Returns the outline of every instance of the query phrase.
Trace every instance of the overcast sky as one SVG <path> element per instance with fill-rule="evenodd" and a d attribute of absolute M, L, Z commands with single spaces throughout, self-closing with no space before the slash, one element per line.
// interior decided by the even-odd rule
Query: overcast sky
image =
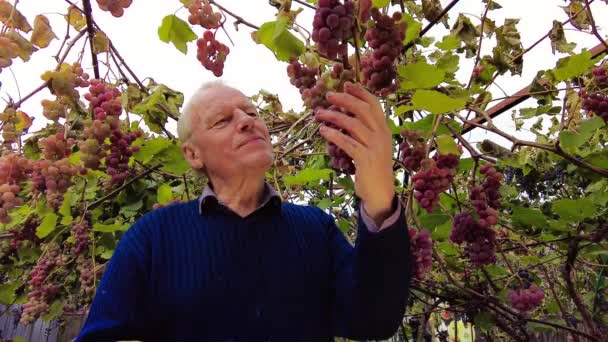
<path fill-rule="evenodd" d="M 196 48 L 194 42 L 190 43 L 187 56 L 170 45 L 158 40 L 157 30 L 164 16 L 177 12 L 181 18 L 186 19 L 188 10 L 180 9 L 181 3 L 177 0 L 135 0 L 122 18 L 115 18 L 108 13 L 100 10 L 93 1 L 94 18 L 115 45 L 128 64 L 141 79 L 148 77 L 184 93 L 187 99 L 203 82 L 215 79 L 196 59 Z M 251 96 L 262 88 L 279 95 L 286 109 L 301 109 L 302 105 L 297 89 L 290 85 L 286 72 L 286 63 L 277 61 L 271 52 L 261 45 L 255 44 L 250 37 L 251 29 L 243 25 L 239 26 L 238 33 L 230 23 L 227 29 L 235 45 L 231 45 L 223 32 L 219 34 L 220 39 L 230 47 L 231 51 L 225 66 L 223 80 Z M 524 48 L 529 46 L 549 30 L 554 19 L 562 21 L 567 18 L 561 7 L 567 3 L 560 0 L 497 0 L 504 8 L 490 12 L 490 17 L 495 20 L 497 25 L 502 25 L 505 18 L 517 18 L 521 20 L 517 26 L 521 33 Z M 40 74 L 56 65 L 52 57 L 57 51 L 62 41 L 58 38 L 46 49 L 35 52 L 28 64 L 16 59 L 11 69 L 16 76 L 22 97 L 41 84 Z M 548 39 L 524 56 L 523 77 L 502 76 L 497 82 L 509 95 L 529 84 L 538 70 L 552 68 L 558 58 L 566 55 L 552 55 Z M 18 9 L 29 18 L 31 23 L 36 14 L 46 14 L 57 36 L 63 39 L 66 27 L 63 17 L 68 4 L 61 0 L 20 0 Z M 253 24 L 258 25 L 274 19 L 276 11 L 266 0 L 216 0 L 221 4 Z M 461 11 L 469 14 L 476 25 L 479 21 L 474 16 L 481 17 L 482 5 L 481 0 L 461 0 L 450 13 L 450 26 Z M 40 100 L 52 97 L 46 89 L 24 104 L 21 109 L 36 118 L 34 129 L 45 124 L 41 111 Z M 567 38 L 578 43 L 576 51 L 598 45 L 596 37 L 571 31 L 572 26 L 567 25 Z M 0 93 L 5 100 L 9 94 L 14 99 L 19 99 L 16 84 L 10 72 L 6 69 L 0 76 L 2 87 Z M 595 16 L 602 25 L 608 13 L 606 4 L 600 0 L 593 5 Z M 471 60 L 462 60 L 458 76 L 465 85 L 473 65 Z M 297 20 L 302 25 L 310 28 L 314 11 L 306 8 Z M 442 25 L 438 25 L 428 34 L 439 39 L 447 32 Z M 513 127 L 508 113 L 496 121 L 505 128 Z M 495 38 L 483 44 L 484 52 L 494 46 Z M 90 52 L 85 50 L 84 67 L 90 66 Z M 83 40 L 74 47 L 75 54 L 82 49 Z M 504 96 L 499 90 L 493 89 L 494 97 Z M 483 139 L 486 134 L 476 134 L 474 140 Z M 196 26 L 195 32 L 201 36 L 203 30 Z M 74 54 L 68 58 L 69 63 L 76 58 Z M 442 0 L 442 4 L 446 5 L 450 1 Z"/>

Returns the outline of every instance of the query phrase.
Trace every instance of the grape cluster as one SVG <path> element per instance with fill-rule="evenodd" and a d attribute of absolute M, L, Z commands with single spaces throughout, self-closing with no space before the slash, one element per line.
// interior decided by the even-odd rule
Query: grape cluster
<path fill-rule="evenodd" d="M 47 71 L 40 77 L 45 81 L 49 82 L 52 93 L 58 96 L 64 96 L 77 99 L 80 97 L 77 87 L 87 87 L 89 84 L 89 75 L 85 73 L 80 64 L 77 62 L 71 65 L 64 63 L 61 66 L 59 71 Z"/>
<path fill-rule="evenodd" d="M 221 20 L 222 16 L 219 12 L 213 12 L 213 8 L 207 1 L 195 0 L 188 7 L 189 13 L 188 20 L 190 24 L 195 25 L 199 25 L 206 29 L 215 29 L 219 28 L 221 24 Z"/>
<path fill-rule="evenodd" d="M 111 184 L 121 184 L 127 179 L 130 173 L 128 163 L 130 157 L 140 148 L 137 146 L 130 146 L 136 139 L 142 135 L 141 131 L 137 131 L 134 133 L 129 133 L 125 134 L 119 130 L 114 130 L 110 138 L 111 143 L 110 148 L 110 153 L 106 157 L 107 174 L 111 175 Z"/>
<path fill-rule="evenodd" d="M 606 239 L 608 239 L 608 222 L 599 225 L 590 235 L 590 236 L 589 240 L 593 242 L 599 243 Z"/>
<path fill-rule="evenodd" d="M 336 145 L 328 141 L 328 154 L 331 158 L 332 168 L 339 170 L 346 174 L 354 174 L 356 171 L 356 167 L 353 162 L 352 158 L 344 151 Z M 332 125 L 326 124 L 330 127 Z"/>
<path fill-rule="evenodd" d="M 324 57 L 331 59 L 341 56 L 346 56 L 348 47 L 347 40 L 352 37 L 355 20 L 354 15 L 354 5 L 352 1 L 346 0 L 343 5 L 339 0 L 319 0 L 313 21 L 313 25 L 312 40 L 317 43 L 318 53 Z"/>
<path fill-rule="evenodd" d="M 412 178 L 414 190 L 414 196 L 421 206 L 429 212 L 432 212 L 435 206 L 439 201 L 439 194 L 448 189 L 455 175 L 459 161 L 458 156 L 451 154 L 439 155 L 432 159 L 428 158 L 420 161 L 420 170 Z"/>
<path fill-rule="evenodd" d="M 590 94 L 583 90 L 579 93 L 583 100 L 582 107 L 583 109 L 596 115 L 602 118 L 606 122 L 608 122 L 608 96 L 600 93 Z"/>
<path fill-rule="evenodd" d="M 0 71 L 2 67 L 3 68 L 8 67 L 12 65 L 12 59 L 17 57 L 19 49 L 20 49 L 18 44 L 9 38 L 4 36 L 0 36 Z"/>
<path fill-rule="evenodd" d="M 174 199 L 165 204 L 155 203 L 153 205 L 153 210 L 155 210 L 166 207 L 172 205 L 181 203 L 185 203 L 182 200 L 178 199 Z"/>
<path fill-rule="evenodd" d="M 486 177 L 482 186 L 475 186 L 470 189 L 470 198 L 479 217 L 478 224 L 483 227 L 487 227 L 495 225 L 498 220 L 498 213 L 497 211 L 500 207 L 500 195 L 499 190 L 503 177 L 502 173 L 496 171 L 496 170 L 492 164 L 486 164 L 480 168 L 480 173 Z"/>
<path fill-rule="evenodd" d="M 47 100 L 49 99 L 43 99 L 41 103 L 43 110 L 43 116 L 52 121 L 56 121 L 60 118 L 65 118 L 67 110 L 65 105 L 60 102 L 59 100 L 55 101 Z"/>
<path fill-rule="evenodd" d="M 544 298 L 544 291 L 535 284 L 527 284 L 530 286 L 514 290 L 509 290 L 507 297 L 511 303 L 514 309 L 518 310 L 520 312 L 528 312 L 532 311 L 539 306 L 542 302 Z"/>
<path fill-rule="evenodd" d="M 461 212 L 454 217 L 453 228 L 449 239 L 456 244 L 468 243 L 465 248 L 465 253 L 474 266 L 480 266 L 492 263 L 496 261 L 495 248 L 496 233 L 491 227 L 483 227 L 467 212 Z"/>
<path fill-rule="evenodd" d="M 105 84 L 102 80 L 94 79 L 90 81 L 89 92 L 85 94 L 85 98 L 89 103 L 89 108 L 93 113 L 95 120 L 103 121 L 109 118 L 110 119 L 114 118 L 116 121 L 122 112 L 121 98 L 121 94 L 119 89 L 115 87 Z"/>
<path fill-rule="evenodd" d="M 132 4 L 132 0 L 97 0 L 98 5 L 101 10 L 110 12 L 114 17 L 121 17 L 124 13 L 124 9 L 128 8 Z"/>
<path fill-rule="evenodd" d="M 33 290 L 28 293 L 28 301 L 23 306 L 23 310 L 20 321 L 20 324 L 27 325 L 33 322 L 37 318 L 48 311 L 49 307 L 49 303 L 59 292 L 61 288 L 57 285 L 43 285 L 38 288 Z"/>
<path fill-rule="evenodd" d="M 318 69 L 316 68 L 309 67 L 300 63 L 296 57 L 291 57 L 287 69 L 287 73 L 290 79 L 290 83 L 296 87 L 299 91 L 301 95 L 306 91 L 314 87 L 317 79 Z"/>
<path fill-rule="evenodd" d="M 197 58 L 206 69 L 213 72 L 214 76 L 219 77 L 223 75 L 224 61 L 225 63 L 226 58 L 230 51 L 227 46 L 215 39 L 213 32 L 207 30 L 204 32 L 203 37 L 197 40 Z"/>
<path fill-rule="evenodd" d="M 336 62 L 332 67 L 330 75 L 332 79 L 333 87 L 335 91 L 342 92 L 344 89 L 344 84 L 347 82 L 351 82 L 351 83 L 355 81 L 355 71 L 351 68 L 345 68 L 342 63 Z"/>
<path fill-rule="evenodd" d="M 23 200 L 17 196 L 21 190 L 19 183 L 27 179 L 32 169 L 30 160 L 16 154 L 10 154 L 0 157 L 0 222 L 5 224 L 10 222 L 9 211 L 15 207 L 23 205 Z"/>
<path fill-rule="evenodd" d="M 64 194 L 72 184 L 72 177 L 76 175 L 79 171 L 78 167 L 71 164 L 68 157 L 57 161 L 51 161 L 43 159 L 35 161 L 32 174 L 32 185 L 35 192 L 46 194 L 47 202 L 52 209 L 57 209 L 63 201 Z"/>
<path fill-rule="evenodd" d="M 95 277 L 94 270 L 94 264 L 90 258 L 78 257 L 77 261 L 77 269 L 79 273 L 80 291 L 87 297 L 91 297 L 95 291 L 94 281 Z"/>
<path fill-rule="evenodd" d="M 428 231 L 424 230 L 417 232 L 414 228 L 409 228 L 410 243 L 411 267 L 415 277 L 419 280 L 423 280 L 432 267 L 432 240 Z"/>
<path fill-rule="evenodd" d="M 607 67 L 601 66 L 600 67 L 594 68 L 592 72 L 594 83 L 598 86 L 602 87 L 608 85 L 608 69 L 605 68 Z"/>
<path fill-rule="evenodd" d="M 17 229 L 12 232 L 13 234 L 12 238 L 10 242 L 10 248 L 14 250 L 19 249 L 23 241 L 31 241 L 35 243 L 39 242 L 40 240 L 36 235 L 36 230 L 40 222 L 38 219 L 31 219 L 26 222 L 21 229 Z"/>
<path fill-rule="evenodd" d="M 400 134 L 404 138 L 403 142 L 399 144 L 399 159 L 409 171 L 418 171 L 420 168 L 420 164 L 423 159 L 425 159 L 427 148 L 426 140 L 417 132 L 410 130 L 402 130 Z"/>
<path fill-rule="evenodd" d="M 74 139 L 70 138 L 66 139 L 63 133 L 58 133 L 41 139 L 39 142 L 44 158 L 48 160 L 57 160 L 62 159 L 68 156 L 71 152 L 71 148 L 74 143 Z"/>
<path fill-rule="evenodd" d="M 90 228 L 89 224 L 87 220 L 82 220 L 72 226 L 71 230 L 71 234 L 74 238 L 74 245 L 71 250 L 74 255 L 77 255 L 87 250 L 89 243 L 89 234 Z"/>
<path fill-rule="evenodd" d="M 405 37 L 406 24 L 401 22 L 402 16 L 400 12 L 395 12 L 392 17 L 381 13 L 377 8 L 373 8 L 370 12 L 375 23 L 374 27 L 368 29 L 365 34 L 365 38 L 370 47 L 373 51 L 363 55 L 361 59 L 361 64 L 363 75 L 363 83 L 371 90 L 381 95 L 385 95 L 394 92 L 397 88 L 396 75 L 397 75 L 394 63 L 401 51 Z"/>

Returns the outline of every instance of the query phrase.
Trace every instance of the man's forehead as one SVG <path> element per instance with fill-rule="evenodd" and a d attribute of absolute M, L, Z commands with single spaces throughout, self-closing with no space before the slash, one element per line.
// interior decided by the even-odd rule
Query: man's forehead
<path fill-rule="evenodd" d="M 240 106 L 247 105 L 253 106 L 253 105 L 250 99 L 237 89 L 225 86 L 219 86 L 204 90 L 197 100 L 198 111 L 202 119 L 206 117 L 214 115 L 223 110 L 225 106 L 232 105 Z"/>

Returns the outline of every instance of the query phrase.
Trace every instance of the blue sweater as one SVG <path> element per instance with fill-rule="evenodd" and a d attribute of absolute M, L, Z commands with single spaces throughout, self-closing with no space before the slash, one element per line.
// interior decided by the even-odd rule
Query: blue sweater
<path fill-rule="evenodd" d="M 201 215 L 196 200 L 152 211 L 138 220 L 122 237 L 102 277 L 87 320 L 76 341 L 144 340 L 154 341 L 333 341 L 334 335 L 354 339 L 386 339 L 393 335 L 401 323 L 407 301 L 410 276 L 409 239 L 403 212 L 394 224 L 376 233 L 369 232 L 359 216 L 357 238 L 354 249 L 336 225 L 332 217 L 316 207 L 296 205 L 275 199 L 243 219 L 218 203 Z"/>

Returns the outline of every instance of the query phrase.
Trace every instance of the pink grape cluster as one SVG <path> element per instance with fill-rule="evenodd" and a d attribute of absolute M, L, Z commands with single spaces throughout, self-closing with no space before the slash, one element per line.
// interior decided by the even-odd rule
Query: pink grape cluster
<path fill-rule="evenodd" d="M 133 154 L 139 150 L 139 146 L 130 146 L 136 139 L 142 135 L 141 131 L 137 131 L 134 133 L 128 133 L 126 134 L 119 130 L 114 130 L 110 138 L 111 143 L 110 148 L 110 152 L 106 159 L 107 172 L 111 177 L 111 184 L 122 184 L 127 179 L 130 174 L 130 170 L 128 165 L 129 159 Z"/>
<path fill-rule="evenodd" d="M 465 252 L 472 264 L 479 267 L 483 265 L 490 264 L 496 261 L 495 248 L 496 233 L 491 227 L 483 227 L 467 212 L 461 212 L 455 216 L 453 223 L 453 228 L 449 239 L 454 243 L 459 244 L 466 242 Z"/>
<path fill-rule="evenodd" d="M 299 91 L 301 95 L 306 91 L 314 87 L 317 81 L 318 69 L 309 67 L 300 63 L 296 57 L 291 57 L 287 69 L 287 73 L 291 84 L 295 86 Z"/>
<path fill-rule="evenodd" d="M 49 302 L 60 292 L 60 286 L 56 285 L 43 285 L 29 292 L 27 297 L 28 301 L 23 306 L 23 311 L 20 320 L 20 324 L 26 325 L 30 324 L 39 317 L 49 311 Z"/>
<path fill-rule="evenodd" d="M 197 40 L 197 58 L 204 67 L 212 72 L 214 76 L 219 77 L 223 75 L 224 64 L 227 56 L 230 52 L 230 50 L 227 46 L 215 39 L 213 32 L 208 30 L 204 32 L 203 37 Z"/>
<path fill-rule="evenodd" d="M 351 68 L 345 68 L 342 63 L 334 63 L 332 67 L 330 75 L 333 81 L 333 87 L 335 91 L 342 92 L 344 89 L 344 85 L 347 81 L 353 83 L 355 80 L 355 71 Z"/>
<path fill-rule="evenodd" d="M 16 207 L 23 205 L 23 200 L 17 196 L 21 189 L 18 185 L 14 184 L 5 184 L 0 185 L 0 223 L 6 224 L 10 222 L 11 220 L 8 214 L 10 210 Z"/>
<path fill-rule="evenodd" d="M 593 79 L 594 79 L 594 83 L 599 86 L 604 86 L 608 85 L 608 69 L 605 68 L 607 67 L 601 66 L 596 68 L 595 67 L 592 71 Z"/>
<path fill-rule="evenodd" d="M 439 201 L 439 194 L 448 189 L 455 175 L 459 161 L 458 156 L 451 154 L 447 155 L 439 155 L 436 160 L 428 158 L 420 161 L 421 169 L 412 178 L 414 190 L 414 196 L 421 206 L 431 213 Z"/>
<path fill-rule="evenodd" d="M 482 186 L 475 186 L 470 189 L 470 198 L 479 217 L 478 224 L 483 227 L 489 227 L 495 225 L 498 220 L 498 210 L 500 207 L 500 195 L 499 190 L 503 177 L 502 173 L 498 172 L 492 164 L 486 164 L 480 168 L 480 173 L 486 177 Z"/>
<path fill-rule="evenodd" d="M 219 12 L 214 12 L 212 7 L 207 1 L 195 0 L 188 7 L 189 13 L 188 20 L 190 24 L 195 25 L 199 25 L 206 29 L 215 29 L 219 28 L 221 24 L 221 20 L 222 16 Z"/>
<path fill-rule="evenodd" d="M 99 6 L 103 11 L 107 11 L 111 13 L 115 17 L 121 17 L 124 13 L 124 9 L 128 8 L 132 4 L 132 0 L 96 0 Z"/>
<path fill-rule="evenodd" d="M 409 171 L 417 171 L 420 169 L 421 161 L 426 158 L 427 145 L 425 139 L 422 138 L 418 132 L 409 130 L 402 130 L 400 134 L 404 139 L 399 146 L 399 159 Z"/>
<path fill-rule="evenodd" d="M 608 122 L 608 96 L 600 93 L 590 94 L 583 90 L 579 93 L 583 100 L 582 108 L 587 111 L 592 113 L 600 117 L 606 122 Z"/>
<path fill-rule="evenodd" d="M 375 26 L 368 29 L 365 34 L 365 38 L 372 50 L 362 56 L 361 61 L 363 76 L 363 83 L 371 90 L 380 95 L 385 95 L 393 92 L 397 89 L 395 61 L 400 54 L 403 46 L 403 41 L 405 38 L 406 24 L 402 22 L 402 14 L 396 11 L 390 18 L 387 14 L 383 14 L 376 8 L 372 8 L 371 13 Z"/>
<path fill-rule="evenodd" d="M 508 294 L 507 296 L 513 308 L 520 312 L 530 312 L 539 307 L 542 302 L 544 298 L 544 291 L 535 284 L 531 284 L 526 288 L 525 286 L 522 288 L 514 290 L 509 290 Z"/>
<path fill-rule="evenodd" d="M 20 248 L 22 242 L 27 241 L 31 241 L 35 243 L 39 242 L 40 240 L 36 235 L 36 230 L 39 224 L 40 223 L 38 219 L 31 219 L 26 222 L 21 229 L 17 229 L 13 231 L 13 235 L 9 245 L 11 249 L 16 250 Z"/>
<path fill-rule="evenodd" d="M 58 133 L 41 139 L 39 142 L 44 158 L 48 160 L 57 160 L 62 159 L 70 155 L 71 149 L 75 142 L 73 138 L 65 138 L 63 133 Z"/>
<path fill-rule="evenodd" d="M 432 269 L 432 240 L 428 231 L 424 230 L 417 232 L 414 228 L 409 228 L 410 243 L 411 267 L 413 273 L 416 279 L 423 280 L 428 272 Z"/>
<path fill-rule="evenodd" d="M 83 220 L 71 226 L 71 234 L 74 238 L 74 245 L 71 250 L 74 255 L 78 255 L 87 250 L 89 243 L 89 234 L 90 228 L 89 224 L 87 220 Z"/>
<path fill-rule="evenodd" d="M 51 161 L 43 159 L 35 161 L 32 174 L 32 183 L 34 192 L 45 193 L 49 206 L 56 209 L 60 206 L 63 201 L 63 197 L 67 190 L 72 184 L 72 177 L 76 175 L 79 171 L 78 167 L 71 164 L 68 157 L 57 161 Z"/>
<path fill-rule="evenodd" d="M 355 22 L 354 11 L 354 5 L 352 1 L 346 0 L 343 5 L 339 0 L 319 0 L 313 21 L 313 26 L 312 39 L 317 45 L 318 53 L 324 57 L 330 59 L 334 59 L 340 56 L 346 56 L 348 47 L 347 41 L 353 36 L 353 30 Z"/>
<path fill-rule="evenodd" d="M 95 290 L 94 281 L 96 274 L 94 274 L 94 266 L 92 260 L 89 258 L 85 258 L 81 256 L 77 260 L 77 270 L 79 273 L 80 290 L 86 297 L 90 297 L 94 294 Z"/>
<path fill-rule="evenodd" d="M 10 222 L 9 211 L 14 208 L 23 205 L 23 200 L 17 196 L 21 190 L 19 183 L 29 178 L 32 168 L 31 161 L 28 159 L 13 153 L 0 157 L 0 223 L 6 224 Z"/>

